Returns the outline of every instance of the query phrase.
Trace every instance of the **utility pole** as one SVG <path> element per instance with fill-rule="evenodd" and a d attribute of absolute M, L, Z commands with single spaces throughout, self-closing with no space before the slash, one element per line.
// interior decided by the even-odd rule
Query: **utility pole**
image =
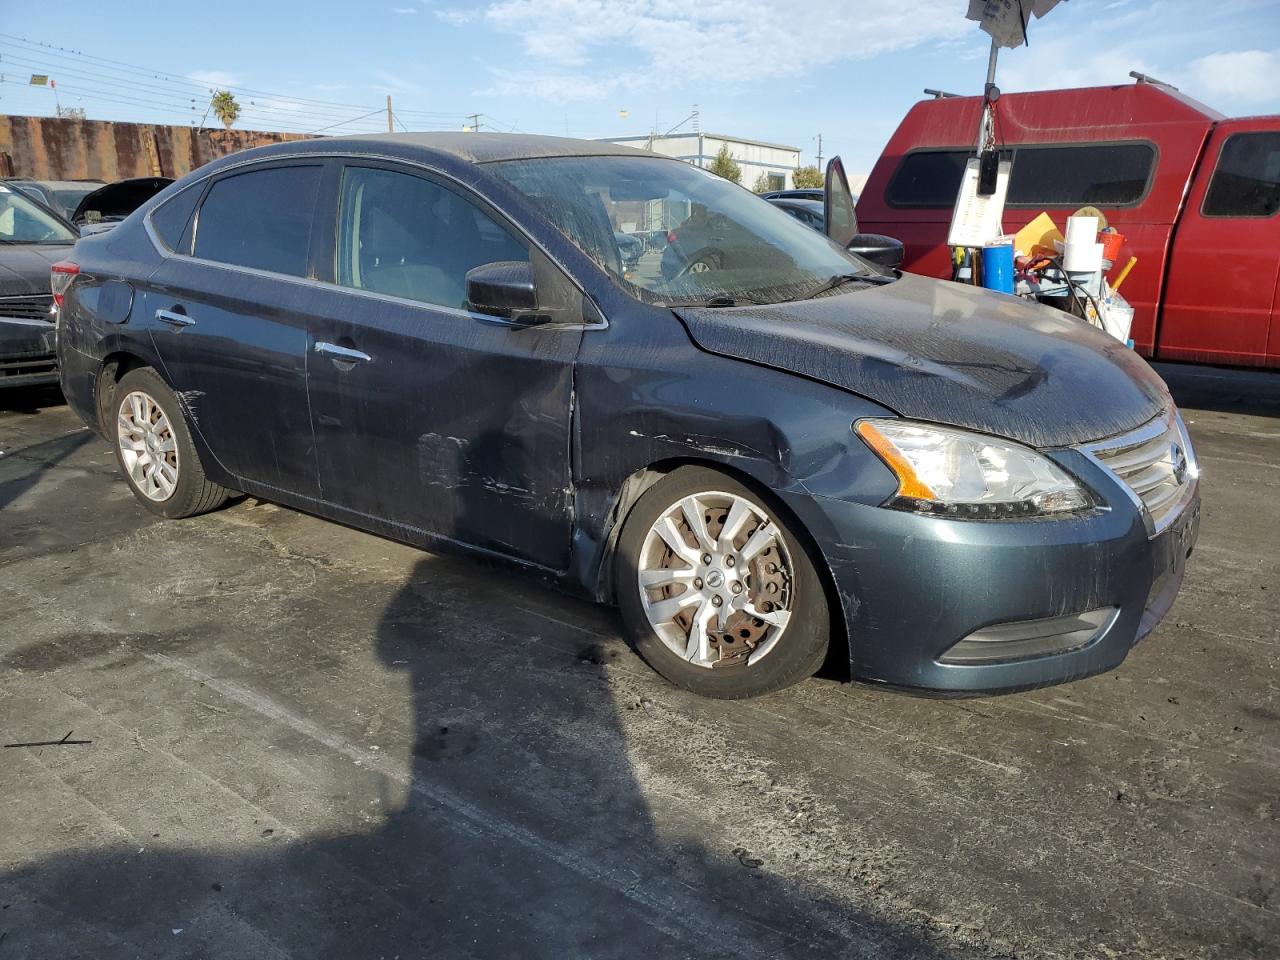
<path fill-rule="evenodd" d="M 387 127 L 388 132 L 394 132 L 393 114 L 392 107 L 392 98 L 390 94 L 387 94 L 386 99 L 386 105 Z"/>
<path fill-rule="evenodd" d="M 469 116 L 472 122 L 471 127 L 472 132 L 480 132 L 480 114 L 476 113 Z"/>
<path fill-rule="evenodd" d="M 822 160 L 823 156 L 822 151 L 822 142 L 823 136 L 820 132 L 816 137 L 818 146 L 817 151 L 816 165 L 819 171 L 822 172 Z"/>

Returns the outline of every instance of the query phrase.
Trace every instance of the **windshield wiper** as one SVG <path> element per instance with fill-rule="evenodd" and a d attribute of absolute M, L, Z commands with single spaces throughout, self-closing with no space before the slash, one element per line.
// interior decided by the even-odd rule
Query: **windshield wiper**
<path fill-rule="evenodd" d="M 710 308 L 730 307 L 747 304 L 758 305 L 767 305 L 769 301 L 743 296 L 735 297 L 721 295 L 709 298 L 701 303 L 702 306 Z"/>
<path fill-rule="evenodd" d="M 850 274 L 839 274 L 832 276 L 809 291 L 803 296 L 796 299 L 803 300 L 812 299 L 823 294 L 836 289 L 850 282 L 868 282 L 870 277 L 866 274 Z"/>

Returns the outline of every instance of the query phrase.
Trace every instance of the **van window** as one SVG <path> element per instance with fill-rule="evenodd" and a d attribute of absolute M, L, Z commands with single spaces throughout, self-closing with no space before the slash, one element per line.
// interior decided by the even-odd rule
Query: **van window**
<path fill-rule="evenodd" d="M 965 150 L 927 150 L 914 152 L 905 156 L 893 176 L 886 191 L 888 203 L 896 207 L 949 208 L 955 204 L 969 151 Z"/>
<path fill-rule="evenodd" d="M 1009 206 L 1074 207 L 1085 205 L 1118 206 L 1136 203 L 1144 196 L 1155 164 L 1155 148 L 1146 143 L 1110 143 L 1073 145 L 1021 146 L 1005 151 L 1013 159 L 1007 202 Z M 970 149 L 916 151 L 905 156 L 890 182 L 886 197 L 891 206 L 906 207 L 950 208 L 954 204 Z"/>
<path fill-rule="evenodd" d="M 199 258 L 299 277 L 307 275 L 309 248 L 321 170 L 318 165 L 267 168 L 234 175 L 215 181 L 201 205 L 196 224 L 194 255 Z"/>
<path fill-rule="evenodd" d="M 1202 205 L 1202 215 L 1218 217 L 1269 217 L 1280 211 L 1280 131 L 1232 134 L 1224 142 Z"/>

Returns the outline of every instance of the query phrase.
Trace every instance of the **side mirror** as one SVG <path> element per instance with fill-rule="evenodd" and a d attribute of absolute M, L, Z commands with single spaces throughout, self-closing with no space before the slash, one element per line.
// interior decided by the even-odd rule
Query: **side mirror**
<path fill-rule="evenodd" d="M 900 268 L 904 258 L 904 246 L 902 241 L 884 235 L 859 233 L 855 235 L 847 246 L 848 251 L 878 266 L 890 269 Z"/>
<path fill-rule="evenodd" d="M 857 219 L 854 200 L 849 187 L 842 161 L 838 156 L 831 159 L 827 164 L 824 197 L 824 215 L 825 231 L 828 237 L 840 246 L 847 248 L 858 231 Z"/>
<path fill-rule="evenodd" d="M 538 305 L 533 267 L 527 261 L 500 261 L 480 265 L 468 271 L 465 276 L 466 299 L 471 310 L 526 324 L 536 324 L 550 318 L 536 315 Z"/>

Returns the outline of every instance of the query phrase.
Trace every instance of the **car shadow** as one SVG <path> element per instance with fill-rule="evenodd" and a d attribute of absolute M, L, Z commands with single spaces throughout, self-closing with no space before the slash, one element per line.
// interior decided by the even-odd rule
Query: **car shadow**
<path fill-rule="evenodd" d="M 285 798 L 289 806 L 351 803 L 361 814 L 343 832 L 258 838 L 212 852 L 188 832 L 191 849 L 151 849 L 155 841 L 127 838 L 89 852 L 63 852 L 0 875 L 0 932 L 6 957 L 94 956 L 413 958 L 871 957 L 935 959 L 958 956 L 911 930 L 773 873 L 767 855 L 732 845 L 732 811 L 701 810 L 695 797 L 674 805 L 647 788 L 636 762 L 635 724 L 664 722 L 616 689 L 616 658 L 586 655 L 564 639 L 541 636 L 521 607 L 539 603 L 542 591 L 528 578 L 469 561 L 424 557 L 384 606 L 369 641 L 383 670 L 403 677 L 411 701 L 409 743 L 383 741 L 378 755 L 340 736 L 340 721 L 318 709 L 295 717 L 274 709 L 260 716 L 264 676 L 202 683 L 229 696 L 226 708 L 248 710 L 251 735 L 237 737 L 233 750 L 251 756 L 298 740 L 286 761 L 307 767 L 321 754 L 323 795 Z M 307 702 L 339 701 L 342 694 L 319 681 L 304 690 Z M 667 762 L 679 762 L 684 747 L 673 722 Z M 225 731 L 209 730 L 210 749 L 226 749 Z M 360 810 L 373 786 L 382 782 L 381 799 Z"/>
<path fill-rule="evenodd" d="M 1197 366 L 1189 364 L 1152 363 L 1152 367 L 1165 381 L 1179 407 L 1250 415 L 1280 417 L 1280 371 Z"/>
<path fill-rule="evenodd" d="M 23 447 L 2 449 L 3 456 L 0 460 L 0 511 L 12 503 L 37 484 L 44 473 L 56 467 L 94 439 L 88 431 L 83 430 Z"/>

